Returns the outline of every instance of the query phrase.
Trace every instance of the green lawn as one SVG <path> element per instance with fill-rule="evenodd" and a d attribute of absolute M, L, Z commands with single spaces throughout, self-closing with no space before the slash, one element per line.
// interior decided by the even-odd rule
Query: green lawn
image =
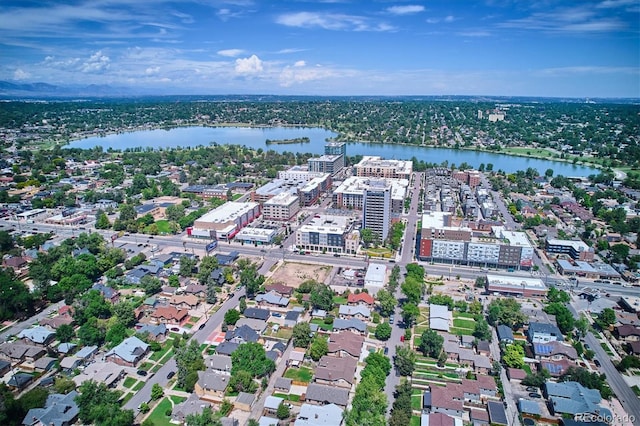
<path fill-rule="evenodd" d="M 158 229 L 158 233 L 161 234 L 170 234 L 171 230 L 169 226 L 169 221 L 167 220 L 160 220 L 155 222 L 156 225 Z"/>
<path fill-rule="evenodd" d="M 468 313 L 464 313 L 456 311 L 454 311 L 453 314 L 454 319 L 457 318 L 464 318 L 473 320 L 474 319 L 474 315 Z"/>
<path fill-rule="evenodd" d="M 419 416 L 412 416 L 410 422 L 409 426 L 421 426 L 421 417 Z"/>
<path fill-rule="evenodd" d="M 179 396 L 172 395 L 168 397 L 175 403 L 173 404 L 179 404 L 183 402 L 188 398 Z"/>
<path fill-rule="evenodd" d="M 131 377 L 126 377 L 126 378 L 123 383 L 123 386 L 130 389 L 137 381 L 137 380 Z"/>
<path fill-rule="evenodd" d="M 159 362 L 159 364 L 163 364 L 167 362 L 173 355 L 173 348 L 171 348 Z"/>
<path fill-rule="evenodd" d="M 347 302 L 347 298 L 342 296 L 334 296 L 333 299 L 333 303 L 336 304 L 340 305 L 348 303 Z"/>
<path fill-rule="evenodd" d="M 528 373 L 526 374 L 532 374 L 532 373 L 531 369 L 529 365 L 525 363 L 525 364 L 522 369 Z"/>
<path fill-rule="evenodd" d="M 171 342 L 165 342 L 164 346 L 163 344 L 161 351 L 153 352 L 149 358 L 149 359 L 153 361 L 157 361 L 161 359 L 172 347 L 172 346 Z"/>
<path fill-rule="evenodd" d="M 144 387 L 145 383 L 146 382 L 140 381 L 133 387 L 133 390 L 137 392 L 138 391 Z"/>
<path fill-rule="evenodd" d="M 274 392 L 273 396 L 278 397 L 294 402 L 299 402 L 300 398 L 300 395 L 291 394 L 275 393 Z"/>
<path fill-rule="evenodd" d="M 469 335 L 469 336 L 473 335 L 473 329 L 461 328 L 453 327 L 450 329 L 450 333 L 457 335 Z"/>
<path fill-rule="evenodd" d="M 412 395 L 411 400 L 411 406 L 413 410 L 421 410 L 422 408 L 422 396 L 420 395 Z"/>
<path fill-rule="evenodd" d="M 606 343 L 602 342 L 600 344 L 602 348 L 608 355 L 612 356 L 613 354 L 610 349 L 608 345 Z"/>
<path fill-rule="evenodd" d="M 637 384 L 631 387 L 631 388 L 636 395 L 639 396 L 640 396 L 640 389 Z"/>
<path fill-rule="evenodd" d="M 319 325 L 318 326 L 318 327 L 326 331 L 331 331 L 333 328 L 333 324 L 325 324 L 323 320 L 318 318 L 315 318 L 310 321 L 311 323 Z"/>
<path fill-rule="evenodd" d="M 313 376 L 314 371 L 307 367 L 302 367 L 298 368 L 288 368 L 285 373 L 284 377 L 294 380 L 302 382 L 310 382 Z"/>
<path fill-rule="evenodd" d="M 289 340 L 291 337 L 293 333 L 293 329 L 287 328 L 279 328 L 277 332 L 275 337 L 285 340 Z"/>
<path fill-rule="evenodd" d="M 534 156 L 540 158 L 555 158 L 558 154 L 552 151 L 542 148 L 516 147 L 504 147 L 501 152 L 509 154 L 521 155 L 530 156 Z"/>
<path fill-rule="evenodd" d="M 140 370 L 148 371 L 151 368 L 153 364 L 149 362 L 145 362 L 140 366 L 137 368 Z"/>
<path fill-rule="evenodd" d="M 170 422 L 171 418 L 165 415 L 166 411 L 172 408 L 171 401 L 167 398 L 163 398 L 160 402 L 151 413 L 148 418 L 153 422 L 154 426 L 169 426 L 173 425 Z"/>
<path fill-rule="evenodd" d="M 131 392 L 128 392 L 121 401 L 121 405 L 123 406 L 133 397 L 135 393 Z"/>
<path fill-rule="evenodd" d="M 475 321 L 466 319 L 459 318 L 455 318 L 454 317 L 453 322 L 454 327 L 459 328 L 464 328 L 473 330 L 475 327 Z"/>

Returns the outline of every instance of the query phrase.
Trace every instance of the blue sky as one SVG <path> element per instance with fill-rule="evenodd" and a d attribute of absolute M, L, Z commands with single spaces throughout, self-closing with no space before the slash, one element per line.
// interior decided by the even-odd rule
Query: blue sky
<path fill-rule="evenodd" d="M 636 0 L 551 0 L 345 1 L 335 0 L 317 1 L 199 0 L 192 1 L 134 0 L 39 1 L 25 0 L 4 0 L 0 4 L 0 79 L 18 82 L 43 82 L 62 85 L 105 84 L 154 90 L 159 94 L 410 95 L 508 95 L 579 97 L 640 97 L 640 2 Z"/>

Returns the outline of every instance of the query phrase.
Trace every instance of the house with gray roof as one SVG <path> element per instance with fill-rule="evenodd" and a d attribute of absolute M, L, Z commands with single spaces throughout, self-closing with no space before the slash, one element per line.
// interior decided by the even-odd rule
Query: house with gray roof
<path fill-rule="evenodd" d="M 210 356 L 205 359 L 205 365 L 207 369 L 216 372 L 224 374 L 230 374 L 232 364 L 231 357 L 227 355 L 215 354 Z"/>
<path fill-rule="evenodd" d="M 14 375 L 7 381 L 7 385 L 11 388 L 21 390 L 28 386 L 33 380 L 34 376 L 30 374 L 19 372 Z"/>
<path fill-rule="evenodd" d="M 258 319 L 246 318 L 241 318 L 235 323 L 236 329 L 246 325 L 255 331 L 256 333 L 261 334 L 267 327 L 266 321 Z"/>
<path fill-rule="evenodd" d="M 501 324 L 497 326 L 497 332 L 498 338 L 500 342 L 511 343 L 515 342 L 514 341 L 514 337 L 512 329 L 510 327 Z"/>
<path fill-rule="evenodd" d="M 348 330 L 355 331 L 361 333 L 365 333 L 367 329 L 366 323 L 358 319 L 347 319 L 335 318 L 333 325 L 333 331 L 337 331 Z"/>
<path fill-rule="evenodd" d="M 243 314 L 246 318 L 257 319 L 261 320 L 266 321 L 268 320 L 271 314 L 269 310 L 267 309 L 248 307 L 248 309 L 247 307 L 243 313 Z"/>
<path fill-rule="evenodd" d="M 530 322 L 528 327 L 527 334 L 530 343 L 547 343 L 553 341 L 563 341 L 563 336 L 561 332 L 558 327 L 552 324 L 548 323 Z"/>
<path fill-rule="evenodd" d="M 93 359 L 94 355 L 96 354 L 98 350 L 98 346 L 85 346 L 78 351 L 75 356 L 86 361 L 89 360 Z"/>
<path fill-rule="evenodd" d="M 346 407 L 349 401 L 349 389 L 319 384 L 317 383 L 310 383 L 307 388 L 306 397 L 306 402 L 308 403 L 320 405 L 335 404 L 341 407 Z"/>
<path fill-rule="evenodd" d="M 22 330 L 17 336 L 18 338 L 23 340 L 26 343 L 30 343 L 39 346 L 46 346 L 54 340 L 55 336 L 55 332 L 45 327 L 41 326 L 34 327 Z"/>
<path fill-rule="evenodd" d="M 0 345 L 0 357 L 1 357 L 14 362 L 33 361 L 45 355 L 47 351 L 41 347 L 17 342 L 7 342 Z"/>
<path fill-rule="evenodd" d="M 342 423 L 343 411 L 345 410 L 334 404 L 330 404 L 322 406 L 314 405 L 305 403 L 300 407 L 300 411 L 295 421 L 295 426 L 340 426 Z"/>
<path fill-rule="evenodd" d="M 220 374 L 216 372 L 204 371 L 198 371 L 198 380 L 195 385 L 194 392 L 201 398 L 217 401 L 221 401 L 224 396 L 224 393 L 229 384 L 230 377 L 227 375 Z"/>
<path fill-rule="evenodd" d="M 269 305 L 282 307 L 286 307 L 289 303 L 289 299 L 280 295 L 274 291 L 270 292 L 256 295 L 255 300 L 259 305 Z"/>
<path fill-rule="evenodd" d="M 60 343 L 56 349 L 58 353 L 67 355 L 71 353 L 76 349 L 77 345 L 73 343 L 68 342 L 66 343 Z"/>
<path fill-rule="evenodd" d="M 429 304 L 429 327 L 434 330 L 444 331 L 448 332 L 452 324 L 453 319 L 452 314 L 449 310 L 447 306 L 441 305 Z"/>
<path fill-rule="evenodd" d="M 216 353 L 224 355 L 229 355 L 229 356 L 238 348 L 239 344 L 239 343 L 228 341 L 224 341 L 219 344 L 216 348 Z"/>
<path fill-rule="evenodd" d="M 290 310 L 292 311 L 287 312 L 284 319 L 284 326 L 287 327 L 293 328 L 298 322 L 302 312 Z"/>
<path fill-rule="evenodd" d="M 276 415 L 277 410 L 280 404 L 284 402 L 284 399 L 280 397 L 272 396 L 267 396 L 264 403 L 264 414 L 267 415 Z"/>
<path fill-rule="evenodd" d="M 159 342 L 164 341 L 168 332 L 167 327 L 165 323 L 161 323 L 156 325 L 152 324 L 140 324 L 136 325 L 137 328 L 136 332 L 138 335 L 142 335 L 147 334 L 149 339 Z"/>
<path fill-rule="evenodd" d="M 590 389 L 586 388 L 577 382 L 565 382 L 555 383 L 548 380 L 545 384 L 545 395 L 549 401 L 549 408 L 552 414 L 562 414 L 574 415 L 580 413 L 592 414 L 601 416 L 606 418 L 611 416 L 611 412 L 606 408 L 599 405 L 602 399 L 599 391 L 595 389 Z"/>
<path fill-rule="evenodd" d="M 493 401 L 487 401 L 487 408 L 488 408 L 491 425 L 509 426 L 509 424 L 506 413 L 504 403 Z"/>
<path fill-rule="evenodd" d="M 41 358 L 40 358 L 33 363 L 35 371 L 40 372 L 46 372 L 53 368 L 57 361 L 57 358 L 50 357 L 46 356 L 45 356 Z"/>
<path fill-rule="evenodd" d="M 74 399 L 78 396 L 78 392 L 74 390 L 67 394 L 52 394 L 48 396 L 44 408 L 34 408 L 29 410 L 21 424 L 28 426 L 44 425 L 49 426 L 68 426 L 74 424 L 79 413 L 79 409 Z"/>
<path fill-rule="evenodd" d="M 140 360 L 146 355 L 149 349 L 149 345 L 145 343 L 137 337 L 133 336 L 126 339 L 107 353 L 105 355 L 107 361 L 113 362 L 119 365 L 135 367 Z"/>
<path fill-rule="evenodd" d="M 95 283 L 91 288 L 92 290 L 96 290 L 100 292 L 106 300 L 113 304 L 118 303 L 120 295 L 119 291 L 109 286 L 99 283 Z"/>
<path fill-rule="evenodd" d="M 191 414 L 200 414 L 204 408 L 209 407 L 212 405 L 210 402 L 200 399 L 196 393 L 191 393 L 187 400 L 175 406 L 172 411 L 172 423 L 174 422 L 177 424 L 183 424 L 187 416 Z"/>
<path fill-rule="evenodd" d="M 225 336 L 225 340 L 231 342 L 238 343 L 238 344 L 250 342 L 258 342 L 260 336 L 257 332 L 247 325 L 243 325 L 227 332 Z"/>
<path fill-rule="evenodd" d="M 356 318 L 362 320 L 368 320 L 371 315 L 371 309 L 364 305 L 339 305 L 339 317 L 343 319 L 347 319 Z"/>
<path fill-rule="evenodd" d="M 240 392 L 237 397 L 234 403 L 235 407 L 241 410 L 250 412 L 256 398 L 255 394 L 248 393 L 244 392 Z"/>
<path fill-rule="evenodd" d="M 289 393 L 291 389 L 292 383 L 292 379 L 288 378 L 280 377 L 278 377 L 275 382 L 274 387 L 275 390 L 278 391 L 285 393 Z"/>
<path fill-rule="evenodd" d="M 137 268 L 135 268 L 130 271 L 126 273 L 125 278 L 126 281 L 133 285 L 139 285 L 142 278 L 147 275 L 149 274 L 149 272 L 145 270 Z"/>

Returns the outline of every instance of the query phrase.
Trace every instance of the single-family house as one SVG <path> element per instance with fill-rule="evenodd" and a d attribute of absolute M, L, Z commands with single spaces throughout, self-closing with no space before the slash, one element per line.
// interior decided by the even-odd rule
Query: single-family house
<path fill-rule="evenodd" d="M 575 366 L 575 364 L 573 361 L 566 359 L 553 360 L 553 359 L 540 360 L 539 366 L 541 370 L 545 370 L 553 377 L 559 377 L 563 375 L 569 368 Z"/>
<path fill-rule="evenodd" d="M 213 283 L 215 285 L 221 286 L 225 284 L 226 280 L 226 275 L 223 268 L 218 267 L 211 271 L 209 277 L 209 282 Z"/>
<path fill-rule="evenodd" d="M 69 426 L 75 423 L 79 412 L 79 408 L 74 399 L 79 395 L 77 391 L 73 390 L 67 394 L 52 394 L 47 397 L 44 408 L 34 408 L 29 410 L 23 420 L 22 424 L 26 426 Z"/>
<path fill-rule="evenodd" d="M 274 390 L 277 392 L 288 394 L 290 392 L 292 384 L 292 379 L 288 378 L 281 377 L 277 377 L 275 382 L 274 385 Z"/>
<path fill-rule="evenodd" d="M 237 327 L 232 330 L 227 331 L 225 335 L 225 340 L 231 342 L 239 344 L 250 342 L 257 342 L 260 340 L 260 336 L 257 332 L 247 325 L 242 325 L 244 326 Z"/>
<path fill-rule="evenodd" d="M 236 398 L 234 402 L 234 407 L 243 411 L 251 412 L 256 397 L 255 394 L 243 392 L 240 392 Z"/>
<path fill-rule="evenodd" d="M 0 377 L 2 377 L 11 370 L 11 362 L 4 360 L 0 360 Z"/>
<path fill-rule="evenodd" d="M 276 416 L 277 411 L 280 404 L 284 402 L 284 398 L 273 396 L 267 396 L 264 403 L 263 415 L 268 416 Z"/>
<path fill-rule="evenodd" d="M 367 320 L 371 317 L 371 312 L 370 308 L 365 305 L 358 304 L 356 305 L 340 305 L 338 314 L 340 318 L 345 319 L 350 319 L 355 318 L 361 320 Z"/>
<path fill-rule="evenodd" d="M 599 391 L 595 389 L 590 389 L 586 388 L 579 383 L 570 381 L 557 383 L 546 381 L 544 389 L 545 395 L 549 401 L 549 409 L 552 414 L 563 414 L 574 415 L 579 413 L 599 415 L 605 418 L 611 416 L 611 412 L 606 408 L 599 405 L 602 399 Z"/>
<path fill-rule="evenodd" d="M 77 357 L 85 362 L 92 361 L 95 356 L 98 350 L 98 347 L 94 345 L 95 346 L 86 346 L 80 349 L 75 355 Z"/>
<path fill-rule="evenodd" d="M 125 280 L 129 283 L 133 285 L 139 285 L 143 277 L 149 274 L 150 273 L 146 270 L 138 268 L 135 268 L 125 274 Z"/>
<path fill-rule="evenodd" d="M 168 331 L 166 324 L 162 323 L 156 325 L 152 324 L 136 324 L 136 333 L 139 335 L 147 335 L 148 339 L 158 342 L 163 342 L 166 338 Z"/>
<path fill-rule="evenodd" d="M 453 417 L 443 413 L 425 413 L 421 413 L 420 426 L 463 426 L 463 422 L 461 418 Z"/>
<path fill-rule="evenodd" d="M 71 325 L 74 320 L 70 315 L 55 315 L 57 316 L 43 318 L 39 321 L 39 325 L 48 327 L 56 331 L 61 325 Z"/>
<path fill-rule="evenodd" d="M 284 297 L 290 298 L 293 295 L 294 289 L 293 287 L 290 287 L 280 283 L 273 283 L 275 284 L 266 285 L 265 288 L 266 291 L 269 292 L 273 291 Z"/>
<path fill-rule="evenodd" d="M 347 304 L 352 305 L 364 304 L 365 305 L 371 307 L 375 304 L 375 300 L 372 296 L 365 292 L 361 292 L 357 294 L 354 293 L 350 293 L 347 298 Z"/>
<path fill-rule="evenodd" d="M 0 358 L 16 363 L 27 361 L 34 361 L 45 355 L 46 351 L 43 347 L 26 344 L 18 342 L 7 342 L 0 345 Z"/>
<path fill-rule="evenodd" d="M 216 352 L 217 354 L 226 355 L 230 356 L 238 347 L 239 343 L 234 342 L 230 341 L 224 341 L 219 344 L 216 348 Z"/>
<path fill-rule="evenodd" d="M 290 351 L 289 358 L 287 361 L 287 366 L 292 367 L 297 367 L 303 364 L 306 352 L 306 349 L 302 348 L 294 348 Z"/>
<path fill-rule="evenodd" d="M 30 374 L 22 372 L 18 372 L 11 377 L 7 382 L 7 386 L 12 389 L 20 391 L 24 389 L 34 380 L 34 376 Z"/>
<path fill-rule="evenodd" d="M 184 309 L 179 309 L 173 306 L 160 306 L 155 309 L 150 315 L 151 320 L 157 324 L 163 323 L 170 325 L 175 325 L 179 326 L 186 322 L 188 318 L 188 310 Z"/>
<path fill-rule="evenodd" d="M 301 315 L 301 311 L 296 311 L 292 310 L 287 312 L 284 318 L 284 326 L 287 327 L 293 328 L 298 322 Z"/>
<path fill-rule="evenodd" d="M 328 348 L 328 354 L 339 358 L 347 356 L 358 359 L 360 356 L 362 350 L 362 346 L 364 342 L 364 337 L 360 334 L 349 331 L 344 331 L 339 333 L 332 333 L 329 335 Z"/>
<path fill-rule="evenodd" d="M 38 346 L 46 346 L 50 343 L 55 339 L 55 332 L 45 327 L 41 326 L 35 326 L 37 327 L 28 328 L 21 331 L 17 336 L 20 339 L 26 344 L 32 344 Z"/>
<path fill-rule="evenodd" d="M 343 413 L 343 409 L 334 404 L 329 404 L 321 406 L 304 403 L 300 408 L 300 411 L 295 421 L 295 426 L 340 426 L 342 423 Z"/>
<path fill-rule="evenodd" d="M 546 343 L 533 343 L 533 349 L 534 357 L 539 360 L 552 360 L 556 361 L 564 359 L 573 361 L 577 359 L 578 357 L 577 351 L 572 346 L 559 341 L 553 341 Z"/>
<path fill-rule="evenodd" d="M 60 361 L 60 368 L 64 371 L 68 371 L 66 372 L 72 371 L 79 367 L 83 364 L 83 360 L 79 358 L 76 356 L 67 356 Z"/>
<path fill-rule="evenodd" d="M 63 343 L 60 343 L 57 347 L 56 349 L 58 353 L 64 355 L 68 355 L 74 352 L 77 347 L 77 345 L 73 343 L 67 342 Z"/>
<path fill-rule="evenodd" d="M 230 377 L 228 375 L 220 374 L 216 372 L 204 371 L 198 371 L 198 380 L 195 385 L 194 391 L 200 398 L 215 401 L 220 401 L 223 399 L 225 390 L 228 386 Z"/>
<path fill-rule="evenodd" d="M 95 283 L 91 288 L 92 290 L 96 290 L 100 292 L 107 301 L 113 304 L 118 303 L 120 296 L 120 292 L 110 286 L 99 283 Z"/>
<path fill-rule="evenodd" d="M 367 331 L 367 327 L 366 323 L 360 320 L 355 318 L 349 319 L 336 318 L 333 323 L 333 331 L 342 331 L 346 330 L 355 331 L 363 334 Z"/>
<path fill-rule="evenodd" d="M 146 355 L 150 346 L 135 336 L 131 336 L 109 351 L 105 355 L 105 360 L 121 365 L 126 366 L 135 367 L 140 360 Z"/>
<path fill-rule="evenodd" d="M 558 327 L 552 324 L 548 323 L 530 322 L 528 327 L 527 334 L 530 343 L 547 343 L 553 341 L 564 341 L 563 336 L 561 332 Z"/>
<path fill-rule="evenodd" d="M 487 406 L 491 425 L 504 426 L 508 426 L 509 424 L 506 413 L 504 404 L 500 402 L 494 401 L 488 401 Z"/>
<path fill-rule="evenodd" d="M 270 311 L 271 310 L 258 308 L 248 307 L 248 309 L 247 307 L 243 313 L 243 314 L 246 318 L 257 319 L 265 321 L 267 321 L 271 315 Z"/>
<path fill-rule="evenodd" d="M 322 405 L 334 404 L 345 409 L 349 402 L 349 388 L 344 388 L 324 385 L 316 383 L 310 383 L 307 388 L 305 398 L 305 402 L 313 404 Z"/>
<path fill-rule="evenodd" d="M 256 295 L 255 300 L 258 305 L 263 306 L 271 306 L 286 307 L 289 303 L 289 299 L 281 296 L 272 290 L 271 292 Z"/>
<path fill-rule="evenodd" d="M 505 343 L 509 344 L 514 342 L 514 337 L 513 332 L 511 328 L 505 325 L 501 324 L 497 326 L 497 330 L 498 340 Z"/>
<path fill-rule="evenodd" d="M 633 342 L 640 341 L 640 328 L 633 325 L 622 325 L 614 328 L 615 336 L 620 340 L 628 343 Z"/>
<path fill-rule="evenodd" d="M 259 334 L 263 333 L 267 326 L 267 322 L 264 320 L 249 318 L 241 318 L 235 323 L 235 328 L 240 328 L 244 326 L 247 326 L 255 331 Z"/>
<path fill-rule="evenodd" d="M 452 313 L 449 311 L 447 306 L 441 305 L 429 304 L 429 327 L 434 330 L 444 331 L 448 332 L 452 324 L 453 320 Z"/>
<path fill-rule="evenodd" d="M 170 304 L 175 307 L 179 309 L 195 309 L 199 305 L 200 301 L 198 297 L 194 295 L 190 294 L 182 294 L 178 295 L 173 295 L 170 299 Z"/>
<path fill-rule="evenodd" d="M 218 253 L 217 252 L 214 256 L 218 259 L 218 264 L 222 266 L 231 266 L 237 260 L 239 256 L 239 252 L 235 251 L 233 251 L 228 254 Z"/>
<path fill-rule="evenodd" d="M 231 371 L 231 357 L 227 355 L 216 354 L 209 356 L 205 359 L 205 365 L 207 369 L 217 373 L 230 375 Z"/>
<path fill-rule="evenodd" d="M 44 356 L 34 361 L 33 366 L 35 371 L 38 372 L 46 372 L 53 368 L 57 361 L 57 358 L 50 357 L 46 356 Z"/>
<path fill-rule="evenodd" d="M 443 387 L 439 386 L 433 386 L 428 394 L 425 392 L 425 401 L 429 401 L 431 405 L 426 407 L 427 411 L 433 413 L 441 413 L 456 417 L 462 417 L 464 412 L 463 399 L 463 394 L 458 387 L 447 386 Z"/>
<path fill-rule="evenodd" d="M 339 358 L 326 355 L 319 360 L 315 373 L 314 380 L 317 383 L 349 388 L 351 387 L 355 380 L 354 378 L 358 360 L 350 357 Z"/>
<path fill-rule="evenodd" d="M 187 399 L 183 402 L 179 404 L 175 405 L 172 411 L 172 418 L 171 422 L 178 424 L 183 424 L 188 416 L 192 414 L 200 414 L 204 408 L 211 407 L 211 403 L 207 401 L 201 400 L 196 393 L 191 393 Z"/>
<path fill-rule="evenodd" d="M 188 294 L 194 295 L 201 299 L 206 299 L 207 287 L 206 285 L 196 284 L 189 284 L 184 288 L 183 293 Z"/>

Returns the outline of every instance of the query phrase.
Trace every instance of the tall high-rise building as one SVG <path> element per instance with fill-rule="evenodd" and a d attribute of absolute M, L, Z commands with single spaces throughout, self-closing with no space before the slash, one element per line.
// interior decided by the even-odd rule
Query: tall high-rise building
<path fill-rule="evenodd" d="M 364 191 L 363 198 L 363 228 L 367 228 L 379 236 L 381 242 L 387 238 L 391 224 L 392 189 L 390 185 L 383 180 L 376 181 L 372 180 Z"/>
<path fill-rule="evenodd" d="M 341 155 L 346 156 L 346 143 L 344 142 L 329 142 L 325 144 L 325 155 Z"/>

